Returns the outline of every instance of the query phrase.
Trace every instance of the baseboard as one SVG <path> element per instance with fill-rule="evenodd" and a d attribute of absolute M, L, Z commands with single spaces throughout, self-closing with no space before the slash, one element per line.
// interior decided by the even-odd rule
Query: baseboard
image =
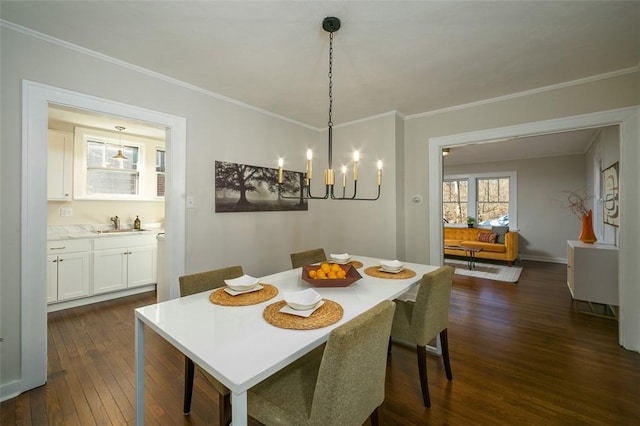
<path fill-rule="evenodd" d="M 147 292 L 154 291 L 156 288 L 156 283 L 147 285 L 110 293 L 105 293 L 92 296 L 57 303 L 49 304 L 47 308 L 47 312 L 54 312 L 75 307 L 96 303 L 137 294 Z"/>
<path fill-rule="evenodd" d="M 22 393 L 21 388 L 21 380 L 18 379 L 12 382 L 0 385 L 0 403 L 10 399 L 16 397 Z"/>
<path fill-rule="evenodd" d="M 526 260 L 544 262 L 550 263 L 554 263 L 567 264 L 567 259 L 565 258 L 558 258 L 539 256 L 520 254 L 520 260 Z"/>

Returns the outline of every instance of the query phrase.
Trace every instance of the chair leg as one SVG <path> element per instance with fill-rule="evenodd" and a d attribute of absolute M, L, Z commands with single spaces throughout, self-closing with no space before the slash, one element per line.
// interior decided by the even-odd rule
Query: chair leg
<path fill-rule="evenodd" d="M 440 336 L 442 351 L 443 360 L 447 378 L 450 382 L 452 379 L 452 373 L 450 363 L 449 355 L 448 340 L 448 336 L 447 329 L 440 332 Z"/>
<path fill-rule="evenodd" d="M 195 366 L 192 360 L 185 356 L 185 377 L 184 398 L 184 402 L 183 411 L 184 415 L 190 415 L 190 410 L 192 397 L 194 376 L 194 368 Z"/>
<path fill-rule="evenodd" d="M 423 396 L 423 400 L 425 407 L 430 407 L 431 405 L 428 387 L 427 368 L 427 360 L 426 347 L 422 346 L 417 346 L 416 349 L 417 353 L 419 374 L 420 382 Z"/>
<path fill-rule="evenodd" d="M 379 424 L 379 413 L 378 408 L 377 406 L 371 414 L 370 417 L 371 426 L 378 426 Z"/>
<path fill-rule="evenodd" d="M 389 337 L 388 348 L 388 353 L 387 351 L 388 356 L 390 356 L 392 352 L 392 339 L 393 338 Z"/>
<path fill-rule="evenodd" d="M 229 426 L 231 423 L 231 396 L 229 393 L 225 395 L 219 394 L 218 402 L 219 404 L 219 426 Z"/>

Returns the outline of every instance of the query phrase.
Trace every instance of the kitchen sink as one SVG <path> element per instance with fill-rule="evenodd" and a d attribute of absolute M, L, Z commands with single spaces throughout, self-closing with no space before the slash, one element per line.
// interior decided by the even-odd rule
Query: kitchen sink
<path fill-rule="evenodd" d="M 106 230 L 96 231 L 96 233 L 101 234 L 123 233 L 134 233 L 138 232 L 147 231 L 144 229 L 108 229 L 110 230 Z"/>

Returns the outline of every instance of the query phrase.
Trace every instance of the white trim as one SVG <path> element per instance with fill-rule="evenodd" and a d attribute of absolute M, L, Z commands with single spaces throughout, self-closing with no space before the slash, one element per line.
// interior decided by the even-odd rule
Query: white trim
<path fill-rule="evenodd" d="M 115 292 L 98 294 L 88 297 L 64 301 L 62 302 L 49 304 L 47 309 L 49 313 L 67 309 L 106 301 L 147 292 L 152 292 L 156 290 L 156 284 L 150 284 L 142 286 L 131 288 Z"/>
<path fill-rule="evenodd" d="M 21 264 L 21 390 L 25 391 L 44 384 L 47 376 L 47 344 L 46 261 L 47 219 L 46 166 L 48 115 L 49 102 L 138 120 L 163 126 L 166 130 L 167 162 L 167 189 L 165 207 L 166 239 L 172 243 L 167 245 L 167 275 L 171 283 L 170 298 L 178 297 L 178 277 L 184 274 L 185 262 L 185 198 L 186 176 L 186 119 L 171 115 L 30 81 L 22 80 L 22 155 Z"/>
<path fill-rule="evenodd" d="M 320 131 L 321 129 L 274 113 L 240 101 L 219 94 L 182 81 L 162 74 L 112 57 L 56 38 L 10 22 L 0 19 L 0 25 L 10 29 L 56 45 L 111 63 L 118 65 L 141 74 L 167 82 L 232 104 L 258 112 L 265 115 L 269 116 L 313 130 Z"/>
<path fill-rule="evenodd" d="M 425 112 L 406 116 L 407 120 L 426 117 L 449 112 L 456 111 L 517 98 L 533 95 L 551 91 L 584 84 L 634 73 L 640 71 L 640 66 L 636 66 L 598 75 L 590 76 L 585 78 L 574 80 L 515 93 L 468 103 Z"/>
<path fill-rule="evenodd" d="M 636 281 L 639 274 L 637 261 L 639 230 L 635 223 L 637 216 L 640 202 L 637 195 L 632 196 L 632 191 L 637 191 L 637 186 L 625 183 L 638 182 L 638 170 L 637 165 L 640 158 L 640 107 L 630 107 L 581 115 L 459 134 L 429 138 L 428 143 L 429 167 L 429 236 L 430 264 L 443 265 L 443 252 L 442 247 L 443 235 L 441 219 L 442 215 L 442 196 L 441 192 L 442 178 L 442 148 L 504 138 L 514 138 L 533 135 L 569 131 L 578 129 L 616 125 L 621 125 L 620 145 L 621 149 L 620 167 L 621 199 L 629 200 L 621 204 L 620 227 L 627 230 L 620 238 L 619 249 L 619 299 L 621 303 L 619 327 L 619 343 L 628 350 L 640 351 L 640 308 L 636 297 L 640 292 Z"/>

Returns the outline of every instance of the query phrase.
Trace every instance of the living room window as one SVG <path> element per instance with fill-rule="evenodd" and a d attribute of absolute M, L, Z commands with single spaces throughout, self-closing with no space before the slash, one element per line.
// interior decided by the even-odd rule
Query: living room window
<path fill-rule="evenodd" d="M 467 226 L 467 218 L 472 217 L 476 219 L 477 226 L 483 227 L 498 226 L 509 226 L 516 230 L 517 217 L 516 212 L 516 172 L 499 172 L 497 173 L 477 173 L 461 175 L 448 175 L 443 178 L 443 220 L 444 224 Z"/>
<path fill-rule="evenodd" d="M 443 182 L 443 222 L 451 224 L 467 224 L 468 208 L 468 179 L 448 179 Z"/>

